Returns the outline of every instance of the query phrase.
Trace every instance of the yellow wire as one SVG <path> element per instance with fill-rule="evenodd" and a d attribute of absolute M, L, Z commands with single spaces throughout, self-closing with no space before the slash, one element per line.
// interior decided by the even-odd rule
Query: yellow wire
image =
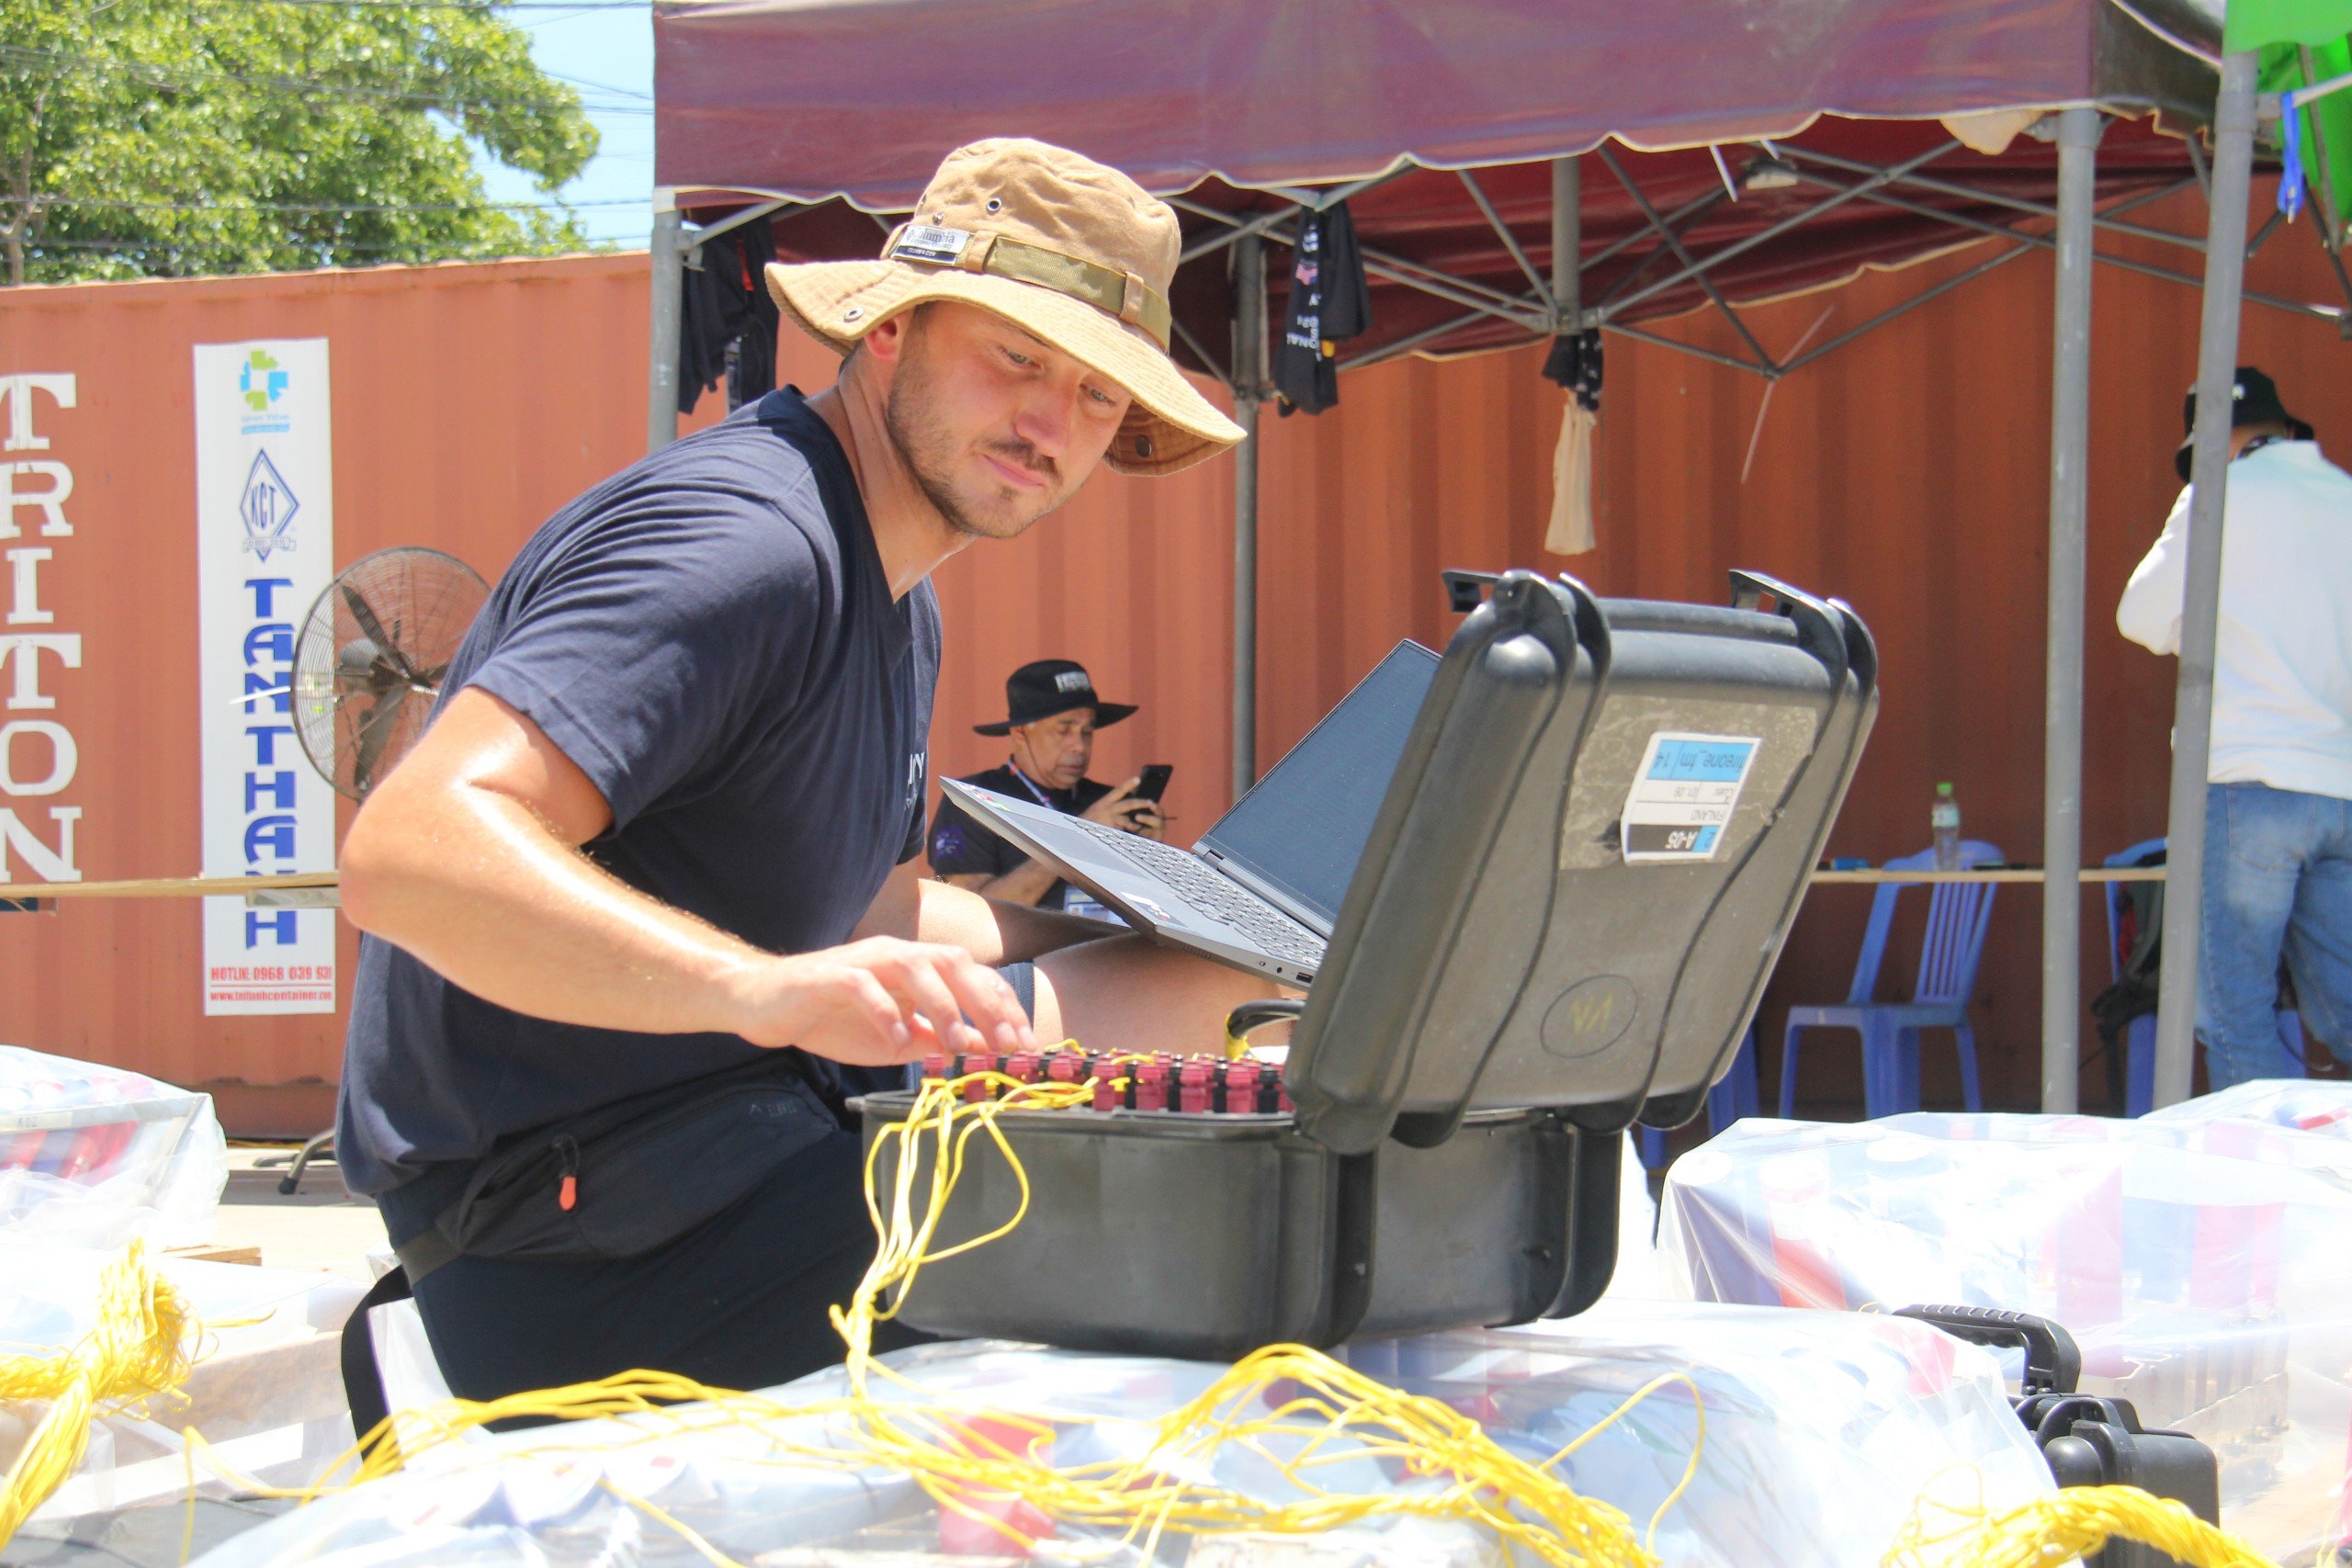
<path fill-rule="evenodd" d="M 1058 1469 L 1035 1456 L 1067 1419 L 1016 1416 L 928 1390 L 872 1358 L 872 1325 L 896 1312 L 922 1267 L 993 1242 L 1022 1223 L 1031 1202 L 1030 1180 L 997 1120 L 1003 1111 L 1067 1109 L 1089 1102 L 1095 1084 L 1022 1083 L 999 1073 L 925 1083 L 908 1118 L 878 1132 L 865 1159 L 867 1204 L 878 1238 L 875 1258 L 850 1304 L 831 1314 L 846 1347 L 847 1394 L 791 1404 L 648 1370 L 484 1402 L 451 1400 L 388 1418 L 310 1487 L 295 1492 L 250 1484 L 256 1493 L 306 1499 L 391 1474 L 410 1457 L 509 1418 L 632 1417 L 631 1445 L 731 1427 L 762 1431 L 771 1461 L 843 1471 L 886 1466 L 908 1474 L 939 1505 L 1027 1542 L 991 1506 L 1017 1500 L 1057 1521 L 1117 1534 L 1150 1552 L 1164 1535 L 1243 1531 L 1305 1535 L 1407 1514 L 1474 1525 L 1558 1568 L 1653 1568 L 1658 1524 L 1695 1480 L 1705 1437 L 1703 1401 L 1687 1373 L 1662 1373 L 1551 1457 L 1533 1464 L 1496 1445 L 1476 1420 L 1440 1402 L 1384 1384 L 1307 1346 L 1272 1345 L 1242 1359 L 1188 1403 L 1159 1418 L 1139 1458 Z M 53 1401 L 0 1496 L 0 1543 L 78 1464 L 95 1413 L 173 1389 L 187 1374 L 193 1317 L 135 1248 L 102 1276 L 99 1325 L 67 1355 L 0 1358 L 0 1399 Z M 2120 1539 L 2145 1542 L 2197 1568 L 2276 1568 L 2238 1540 L 2134 1487 L 2064 1489 L 1999 1515 L 1921 1503 L 1886 1559 L 1887 1568 L 2044 1568 Z M 1577 1494 L 1551 1472 L 1670 1383 L 1690 1389 L 1698 1423 L 1690 1461 L 1639 1540 L 1621 1510 Z M 986 1235 L 936 1247 L 947 1200 L 982 1135 L 1005 1157 L 1020 1192 L 1012 1217 Z M 1299 1491 L 1280 1505 L 1179 1476 L 1227 1443 L 1261 1456 Z M 1332 1463 L 1368 1460 L 1446 1483 L 1410 1495 L 1325 1491 L 1311 1473 Z M 713 1543 L 650 1502 L 606 1483 L 605 1490 L 673 1531 L 718 1568 L 736 1567 Z M 192 1428 L 187 1450 L 232 1475 Z M 982 1419 L 1023 1436 L 1011 1447 L 973 1425 Z M 903 1392 L 901 1400 L 875 1397 L 876 1377 Z M 975 1080 L 989 1092 L 978 1102 L 963 1100 Z"/>
<path fill-rule="evenodd" d="M 0 1485 L 0 1548 L 81 1464 L 95 1417 L 177 1391 L 193 1361 L 198 1325 L 183 1296 L 147 1264 L 141 1245 L 134 1242 L 122 1258 L 110 1261 L 100 1274 L 96 1324 L 80 1342 L 62 1353 L 23 1353 L 0 1356 L 0 1404 L 46 1400 L 50 1402 Z"/>
<path fill-rule="evenodd" d="M 1018 1542 L 1028 1539 L 992 1513 L 990 1504 L 1024 1502 L 1050 1519 L 1155 1543 L 1164 1535 L 1237 1530 L 1304 1535 L 1406 1514 L 1478 1525 L 1557 1568 L 1653 1568 L 1657 1562 L 1621 1511 L 1578 1494 L 1548 1472 L 1569 1450 L 1537 1466 L 1503 1450 L 1473 1420 L 1435 1399 L 1406 1393 L 1303 1345 L 1272 1345 L 1241 1359 L 1187 1404 L 1159 1419 L 1140 1457 L 1058 1469 L 1033 1454 L 1064 1422 L 1012 1415 L 928 1390 L 872 1358 L 872 1326 L 896 1311 L 922 1268 L 998 1239 L 1022 1222 L 1032 1200 L 1028 1177 L 997 1120 L 1004 1111 L 1070 1108 L 1090 1102 L 1094 1084 L 1023 1083 L 998 1073 L 925 1083 L 908 1118 L 877 1133 L 866 1160 L 867 1202 L 878 1235 L 876 1256 L 850 1304 L 831 1315 L 846 1346 L 847 1394 L 792 1404 L 647 1371 L 486 1402 L 449 1401 L 390 1418 L 310 1489 L 275 1494 L 306 1497 L 386 1476 L 410 1458 L 482 1427 L 514 1417 L 634 1416 L 639 1443 L 725 1427 L 761 1428 L 772 1457 L 841 1471 L 885 1466 L 907 1474 L 941 1506 L 984 1521 Z M 987 1234 L 942 1247 L 936 1233 L 978 1137 L 1004 1156 L 1020 1193 L 1012 1216 Z M 1299 1497 L 1279 1505 L 1179 1475 L 1225 1443 L 1247 1444 L 1297 1486 Z M 1394 1462 L 1448 1483 L 1414 1494 L 1330 1492 L 1315 1483 L 1313 1470 L 1343 1458 Z M 644 1500 L 606 1489 L 673 1529 L 715 1564 L 728 1561 L 710 1543 Z M 1012 1447 L 972 1427 L 982 1417 L 1021 1435 Z M 1602 1424 L 1618 1420 L 1674 1374 L 1637 1393 Z M 819 1434 L 793 1430 L 814 1416 L 842 1418 Z M 894 1385 L 905 1398 L 876 1398 L 876 1380 Z M 963 1095 L 977 1078 L 988 1097 L 967 1103 Z M 1669 1506 L 1696 1472 L 1695 1453 Z"/>
<path fill-rule="evenodd" d="M 1884 1561 L 1885 1568 L 2045 1568 L 2099 1551 L 2114 1539 L 2149 1545 L 2192 1568 L 2278 1568 L 2240 1538 L 2195 1517 L 2184 1504 L 2125 1485 L 2064 1488 L 1995 1516 L 1981 1509 L 1960 1509 L 1923 1500 Z M 1930 1520 L 1938 1513 L 1948 1517 L 1947 1526 L 1939 1532 Z"/>

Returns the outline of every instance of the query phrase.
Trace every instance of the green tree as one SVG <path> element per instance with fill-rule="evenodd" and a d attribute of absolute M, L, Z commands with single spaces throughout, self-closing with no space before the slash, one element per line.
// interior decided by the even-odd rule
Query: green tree
<path fill-rule="evenodd" d="M 243 272 L 540 253 L 584 245 L 568 212 L 489 207 L 468 142 L 469 137 L 551 195 L 594 154 L 597 138 L 574 89 L 537 70 L 525 35 L 489 4 L 313 0 L 0 0 L 0 237 L 10 283 Z"/>

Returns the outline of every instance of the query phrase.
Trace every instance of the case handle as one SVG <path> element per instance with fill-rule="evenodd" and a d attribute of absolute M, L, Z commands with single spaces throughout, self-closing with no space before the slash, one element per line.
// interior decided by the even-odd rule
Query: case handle
<path fill-rule="evenodd" d="M 1619 1190 L 1623 1156 L 1623 1133 L 1596 1134 L 1574 1130 L 1565 1279 L 1560 1293 L 1543 1315 L 1547 1318 L 1572 1316 L 1589 1308 L 1601 1297 L 1612 1276 L 1616 1259 Z"/>
<path fill-rule="evenodd" d="M 1241 1042 L 1257 1030 L 1284 1020 L 1296 1020 L 1303 1012 L 1306 1003 L 1304 998 L 1270 998 L 1239 1004 L 1228 1013 L 1226 1023 L 1226 1034 L 1228 1042 Z"/>
<path fill-rule="evenodd" d="M 1453 614 L 1466 615 L 1475 611 L 1501 577 L 1499 573 L 1477 571 L 1460 569 L 1443 569 L 1441 575 L 1447 595 L 1449 607 Z"/>
<path fill-rule="evenodd" d="M 1982 1345 L 2021 1347 L 2026 1352 L 2026 1367 L 2020 1382 L 2020 1394 L 2071 1393 L 2075 1390 L 2081 1369 L 2081 1351 L 2067 1329 L 2052 1320 L 2020 1312 L 1966 1305 L 1919 1304 L 1899 1309 L 1894 1315 L 1924 1321 L 1969 1342 Z"/>
<path fill-rule="evenodd" d="M 1849 668 L 1851 651 L 1848 632 L 1848 617 L 1830 604 L 1803 591 L 1762 573 L 1735 569 L 1729 572 L 1733 609 L 1758 612 L 1766 597 L 1774 600 L 1777 613 L 1795 623 L 1800 641 L 1817 658 L 1841 674 Z"/>

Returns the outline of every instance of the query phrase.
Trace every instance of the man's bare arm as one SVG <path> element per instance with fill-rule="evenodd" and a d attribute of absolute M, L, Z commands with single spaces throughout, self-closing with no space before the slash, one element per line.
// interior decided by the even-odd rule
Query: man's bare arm
<path fill-rule="evenodd" d="M 1035 906 L 1058 879 L 1058 874 L 1052 866 L 1035 859 L 1029 859 L 1012 870 L 995 876 L 956 877 L 949 879 L 952 885 L 973 891 L 985 897 L 1011 904 Z"/>
<path fill-rule="evenodd" d="M 880 937 L 803 955 L 774 956 L 627 886 L 578 851 L 610 825 L 609 807 L 588 777 L 527 717 L 488 693 L 469 688 L 452 698 L 410 755 L 379 784 L 355 819 L 342 853 L 342 907 L 356 925 L 406 950 L 458 986 L 514 1010 L 561 1021 L 647 1032 L 731 1032 L 761 1046 L 794 1045 L 848 1063 L 907 1061 L 945 1043 L 982 1043 L 958 1019 L 966 1015 L 1002 1049 L 1033 1043 L 1025 1019 L 1003 980 L 956 948 Z"/>
<path fill-rule="evenodd" d="M 959 947 L 979 963 L 992 964 L 1024 961 L 1072 945 L 1122 933 L 1122 928 L 1028 906 L 997 901 L 967 888 L 921 876 L 913 862 L 899 867 L 858 929 L 858 934 L 901 936 Z"/>

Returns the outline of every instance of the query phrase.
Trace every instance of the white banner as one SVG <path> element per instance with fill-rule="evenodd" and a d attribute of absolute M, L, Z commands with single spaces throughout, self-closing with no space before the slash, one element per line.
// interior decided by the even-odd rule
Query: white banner
<path fill-rule="evenodd" d="M 310 607 L 331 580 L 334 558 L 328 347 L 325 338 L 194 346 L 201 759 L 200 812 L 203 873 L 210 876 L 333 870 L 334 858 L 335 794 L 300 750 L 288 696 L 295 641 Z M 333 1012 L 335 1003 L 335 912 L 325 909 L 252 908 L 241 897 L 204 899 L 204 1010 L 207 1015 Z"/>

